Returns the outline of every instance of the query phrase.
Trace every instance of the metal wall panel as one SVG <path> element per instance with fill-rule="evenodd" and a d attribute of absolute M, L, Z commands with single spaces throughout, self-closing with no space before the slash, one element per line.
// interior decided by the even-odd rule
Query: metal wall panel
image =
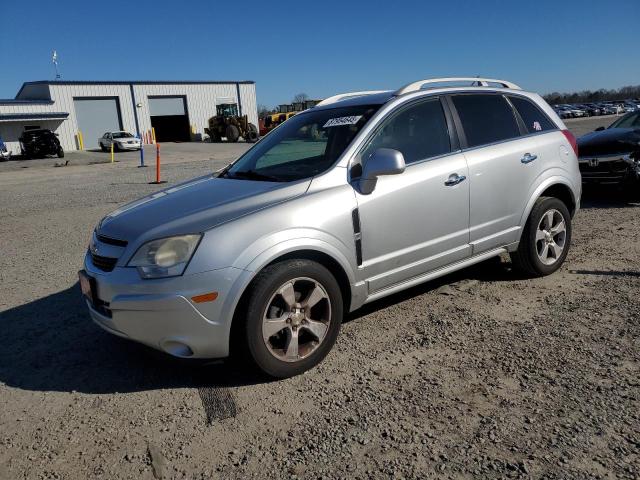
<path fill-rule="evenodd" d="M 113 131 L 117 131 L 121 129 L 120 120 L 120 112 L 117 98 L 107 99 L 86 98 L 80 99 L 76 98 L 74 101 L 74 109 L 78 124 L 78 128 L 83 134 L 85 149 L 90 149 L 99 148 L 98 139 L 106 132 Z"/>
<path fill-rule="evenodd" d="M 204 137 L 204 129 L 208 124 L 208 119 L 215 114 L 216 99 L 224 97 L 236 99 L 239 90 L 243 113 L 249 115 L 249 121 L 257 126 L 258 122 L 255 84 L 237 84 L 233 82 L 221 84 L 202 83 L 132 84 L 103 84 L 92 82 L 91 83 L 51 84 L 26 85 L 21 94 L 22 99 L 36 95 L 47 95 L 55 103 L 29 104 L 0 104 L 0 113 L 69 112 L 69 118 L 59 124 L 55 130 L 65 150 L 74 150 L 78 148 L 76 137 L 79 129 L 73 102 L 73 97 L 117 97 L 119 102 L 123 129 L 137 134 L 134 112 L 134 107 L 138 117 L 140 132 L 146 132 L 151 130 L 148 96 L 185 96 L 189 121 L 192 128 L 194 141 Z M 131 98 L 132 89 L 135 97 Z M 133 106 L 140 103 L 140 107 Z"/>

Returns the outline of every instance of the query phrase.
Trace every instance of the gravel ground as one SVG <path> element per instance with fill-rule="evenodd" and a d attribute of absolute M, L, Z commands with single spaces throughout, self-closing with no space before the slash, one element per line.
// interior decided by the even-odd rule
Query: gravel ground
<path fill-rule="evenodd" d="M 52 161 L 0 164 L 0 286 L 0 479 L 156 478 L 218 479 L 226 478 L 640 478 L 640 287 L 640 205 L 625 203 L 611 192 L 590 192 L 575 220 L 572 248 L 563 269 L 549 277 L 527 281 L 511 271 L 508 259 L 493 260 L 369 305 L 347 318 L 334 350 L 318 368 L 290 380 L 264 383 L 226 363 L 180 362 L 105 333 L 91 323 L 80 300 L 76 276 L 91 230 L 99 218 L 119 205 L 159 188 L 148 184 L 154 171 L 136 168 L 135 153 L 115 165 L 91 164 L 86 154 L 77 154 L 66 168 L 52 168 Z M 187 144 L 167 147 L 163 175 L 171 184 L 223 165 L 247 147 Z M 593 130 L 592 119 L 566 123 L 573 129 Z"/>

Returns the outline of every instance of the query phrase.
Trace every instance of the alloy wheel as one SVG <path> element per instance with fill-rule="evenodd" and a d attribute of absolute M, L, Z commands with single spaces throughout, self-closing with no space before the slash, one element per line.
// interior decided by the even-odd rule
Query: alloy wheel
<path fill-rule="evenodd" d="M 540 219 L 536 232 L 535 240 L 536 250 L 539 260 L 546 265 L 552 265 L 559 260 L 565 248 L 566 242 L 566 224 L 563 216 L 557 209 L 550 209 Z"/>
<path fill-rule="evenodd" d="M 263 315 L 262 329 L 263 339 L 270 353 L 279 360 L 287 362 L 294 362 L 302 360 L 310 355 L 321 345 L 327 334 L 331 320 L 331 302 L 325 288 L 318 281 L 305 277 L 300 277 L 288 281 L 279 287 L 269 301 Z"/>

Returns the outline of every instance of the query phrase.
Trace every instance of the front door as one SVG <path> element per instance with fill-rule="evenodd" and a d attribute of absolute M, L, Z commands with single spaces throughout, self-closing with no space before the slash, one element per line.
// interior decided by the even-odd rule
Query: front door
<path fill-rule="evenodd" d="M 407 165 L 404 174 L 380 177 L 374 191 L 368 195 L 363 195 L 356 189 L 362 237 L 362 269 L 370 294 L 467 257 L 470 253 L 469 238 L 469 186 L 467 163 L 462 153 L 452 153 L 449 131 L 440 98 L 430 98 L 402 107 L 388 117 L 366 145 L 361 155 L 363 162 L 378 148 L 393 148 L 403 153 Z"/>

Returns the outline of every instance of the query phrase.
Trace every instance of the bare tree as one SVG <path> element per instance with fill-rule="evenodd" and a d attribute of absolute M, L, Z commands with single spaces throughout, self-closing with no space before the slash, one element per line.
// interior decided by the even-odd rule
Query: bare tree
<path fill-rule="evenodd" d="M 269 114 L 270 112 L 270 111 L 265 105 L 261 104 L 259 104 L 258 107 L 258 115 L 260 118 L 265 116 Z"/>
<path fill-rule="evenodd" d="M 602 89 L 596 91 L 586 90 L 580 92 L 566 93 L 553 92 L 544 96 L 545 100 L 550 104 L 573 103 L 578 103 L 604 101 L 610 100 L 617 101 L 635 98 L 640 98 L 640 86 L 626 86 L 619 89 L 614 89 L 610 90 Z"/>
<path fill-rule="evenodd" d="M 308 100 L 309 100 L 310 96 L 305 93 L 299 93 L 295 95 L 292 100 L 292 103 L 302 103 Z"/>

